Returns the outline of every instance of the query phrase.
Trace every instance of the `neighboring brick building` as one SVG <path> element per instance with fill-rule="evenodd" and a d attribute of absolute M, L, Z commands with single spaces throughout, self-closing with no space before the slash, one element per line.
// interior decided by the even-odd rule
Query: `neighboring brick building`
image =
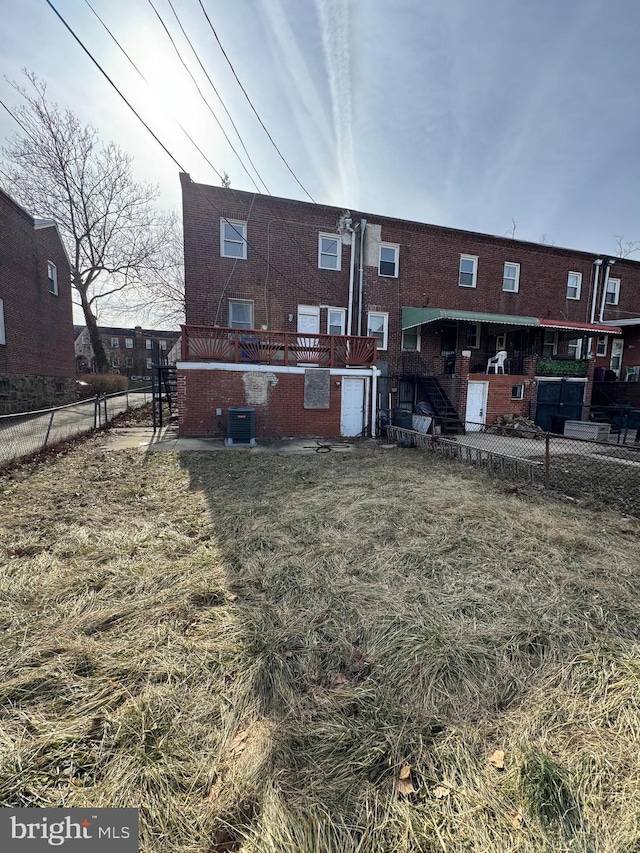
<path fill-rule="evenodd" d="M 627 367 L 640 363 L 634 319 L 640 316 L 640 264 L 577 251 L 193 183 L 187 174 L 182 176 L 185 247 L 186 329 L 181 399 L 182 427 L 189 432 L 216 432 L 218 422 L 208 406 L 244 405 L 249 397 L 241 390 L 230 396 L 221 392 L 221 378 L 212 379 L 227 362 L 268 361 L 273 368 L 283 354 L 271 346 L 274 330 L 288 333 L 285 367 L 292 366 L 291 347 L 303 332 L 321 344 L 323 334 L 376 337 L 379 376 L 377 410 L 412 407 L 418 400 L 446 395 L 461 420 L 476 420 L 508 413 L 535 416 L 547 428 L 554 417 L 587 418 L 595 367 L 625 376 Z M 255 358 L 240 358 L 237 331 L 233 353 L 224 352 L 223 333 L 190 329 L 196 325 L 239 329 L 246 340 L 262 341 Z M 486 373 L 488 358 L 505 349 L 509 379 Z M 281 405 L 274 393 L 261 420 L 279 435 L 283 429 L 271 409 Z M 201 371 L 199 391 L 190 391 L 194 371 Z M 208 383 L 208 403 L 204 402 L 202 382 Z M 315 363 L 322 366 L 327 360 L 316 352 Z M 373 377 L 364 390 L 373 393 Z"/>
<path fill-rule="evenodd" d="M 70 402 L 75 398 L 75 380 L 70 265 L 56 225 L 52 220 L 36 220 L 0 189 L 0 414 L 30 411 Z"/>
<path fill-rule="evenodd" d="M 113 373 L 125 375 L 132 379 L 151 379 L 151 372 L 153 364 L 175 360 L 176 355 L 175 346 L 180 337 L 180 331 L 156 330 L 144 329 L 139 326 L 133 328 L 107 327 L 100 326 L 99 331 Z M 75 342 L 76 368 L 78 373 L 95 372 L 95 358 L 87 326 L 74 326 Z"/>

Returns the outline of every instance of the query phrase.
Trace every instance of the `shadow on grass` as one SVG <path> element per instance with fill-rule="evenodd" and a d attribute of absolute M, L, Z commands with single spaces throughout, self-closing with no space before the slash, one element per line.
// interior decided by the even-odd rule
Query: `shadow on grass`
<path fill-rule="evenodd" d="M 577 705 L 587 704 L 638 639 L 638 608 L 629 595 L 640 590 L 633 570 L 610 577 L 604 544 L 573 516 L 501 495 L 484 476 L 416 455 L 362 450 L 354 455 L 282 457 L 250 453 L 182 453 L 179 464 L 189 473 L 191 490 L 206 498 L 242 638 L 222 718 L 223 746 L 208 798 L 216 814 L 212 852 L 225 850 L 357 853 L 404 850 L 594 850 L 594 820 L 603 839 L 630 832 L 617 818 L 583 805 L 603 779 L 581 771 L 574 739 L 581 729 Z M 217 607 L 219 601 L 202 596 L 192 602 L 198 608 Z M 508 756 L 501 767 L 487 760 L 500 747 Z M 619 746 L 623 754 L 639 734 L 634 729 Z M 567 738 L 549 734 L 564 720 Z"/>

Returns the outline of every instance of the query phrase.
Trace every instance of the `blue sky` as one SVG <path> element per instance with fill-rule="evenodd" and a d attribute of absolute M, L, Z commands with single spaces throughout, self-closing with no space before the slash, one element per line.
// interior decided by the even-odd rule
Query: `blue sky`
<path fill-rule="evenodd" d="M 601 252 L 615 251 L 614 233 L 640 240 L 640 108 L 639 4 L 634 0 L 261 0 L 203 0 L 220 39 L 269 130 L 303 184 L 317 201 L 344 207 L 502 235 L 516 222 L 516 237 Z M 219 179 L 176 127 L 174 117 L 183 123 L 219 170 L 229 172 L 233 188 L 254 189 L 180 64 L 147 0 L 90 0 L 152 84 L 151 90 L 140 80 L 82 0 L 55 0 L 55 5 L 197 181 L 219 184 Z M 160 185 L 162 206 L 180 209 L 178 171 L 113 92 L 43 0 L 1 0 L 0 52 L 6 77 L 17 79 L 23 66 L 47 80 L 51 98 L 73 110 L 135 156 L 136 176 Z M 196 0 L 173 0 L 174 6 L 235 121 L 254 162 L 273 195 L 305 198 L 258 124 L 222 56 Z M 232 127 L 180 33 L 167 0 L 154 0 L 215 112 L 240 151 Z M 11 105 L 18 101 L 7 82 L 0 81 L 1 97 Z M 11 119 L 1 111 L 0 139 L 14 131 Z"/>

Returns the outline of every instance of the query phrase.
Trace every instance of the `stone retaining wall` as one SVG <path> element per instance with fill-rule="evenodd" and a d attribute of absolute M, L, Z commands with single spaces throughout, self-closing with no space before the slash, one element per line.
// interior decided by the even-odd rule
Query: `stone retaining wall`
<path fill-rule="evenodd" d="M 32 411 L 58 406 L 73 402 L 77 399 L 75 379 L 69 378 L 23 375 L 14 375 L 0 374 L 0 414 L 9 414 Z"/>

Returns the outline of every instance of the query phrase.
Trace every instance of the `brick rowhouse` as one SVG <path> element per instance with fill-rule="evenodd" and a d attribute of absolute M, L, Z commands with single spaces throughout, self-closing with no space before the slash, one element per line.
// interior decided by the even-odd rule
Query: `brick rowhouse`
<path fill-rule="evenodd" d="M 328 332 L 329 309 L 350 309 L 354 320 L 346 333 L 367 335 L 370 317 L 382 316 L 386 325 L 386 345 L 379 348 L 377 362 L 388 382 L 380 386 L 382 403 L 388 398 L 392 407 L 400 403 L 400 382 L 423 373 L 437 376 L 459 414 L 464 420 L 467 381 L 485 369 L 487 355 L 493 355 L 502 340 L 509 353 L 522 352 L 517 369 L 529 372 L 511 376 L 505 385 L 527 385 L 523 399 L 506 401 L 502 378 L 489 375 L 489 413 L 535 415 L 535 358 L 551 349 L 553 358 L 570 357 L 569 341 L 580 338 L 585 353 L 590 338 L 593 357 L 585 371 L 585 409 L 587 413 L 594 365 L 609 368 L 613 331 L 606 331 L 607 355 L 596 355 L 595 332 L 572 328 L 571 324 L 590 324 L 597 259 L 609 256 L 402 220 L 356 211 L 193 183 L 188 175 L 181 175 L 185 242 L 185 276 L 187 324 L 231 326 L 230 299 L 250 302 L 253 328 L 296 332 L 299 313 L 306 305 L 319 310 L 319 332 Z M 478 323 L 456 319 L 430 322 L 419 325 L 419 353 L 408 353 L 402 332 L 402 310 L 407 307 L 537 319 L 528 326 L 483 320 Z M 606 298 L 601 319 L 614 327 L 616 321 L 640 316 L 640 263 L 627 259 L 617 259 L 609 274 L 621 280 L 616 304 Z M 221 218 L 246 224 L 246 259 L 221 256 Z M 319 269 L 319 234 L 336 235 L 342 221 L 338 269 Z M 619 333 L 626 341 L 621 366 L 640 362 L 637 346 L 637 326 L 629 326 Z M 475 258 L 474 286 L 460 286 L 461 255 Z M 380 246 L 397 250 L 394 275 L 381 275 Z M 505 264 L 518 265 L 518 287 L 513 290 L 504 289 Z M 352 236 L 355 252 L 353 299 L 349 307 L 349 289 Z M 596 317 L 598 321 L 605 274 L 601 266 Z M 579 277 L 579 292 L 568 290 L 569 273 Z M 446 365 L 448 348 L 455 350 L 456 364 L 450 371 Z M 541 329 L 541 321 L 558 322 L 557 331 Z M 359 251 L 362 226 L 365 233 L 362 256 Z M 262 423 L 278 424 L 282 421 L 275 417 Z M 281 405 L 274 396 L 269 408 Z M 413 367 L 408 367 L 408 355 L 414 357 Z M 343 225 L 347 216 L 353 231 Z"/>

